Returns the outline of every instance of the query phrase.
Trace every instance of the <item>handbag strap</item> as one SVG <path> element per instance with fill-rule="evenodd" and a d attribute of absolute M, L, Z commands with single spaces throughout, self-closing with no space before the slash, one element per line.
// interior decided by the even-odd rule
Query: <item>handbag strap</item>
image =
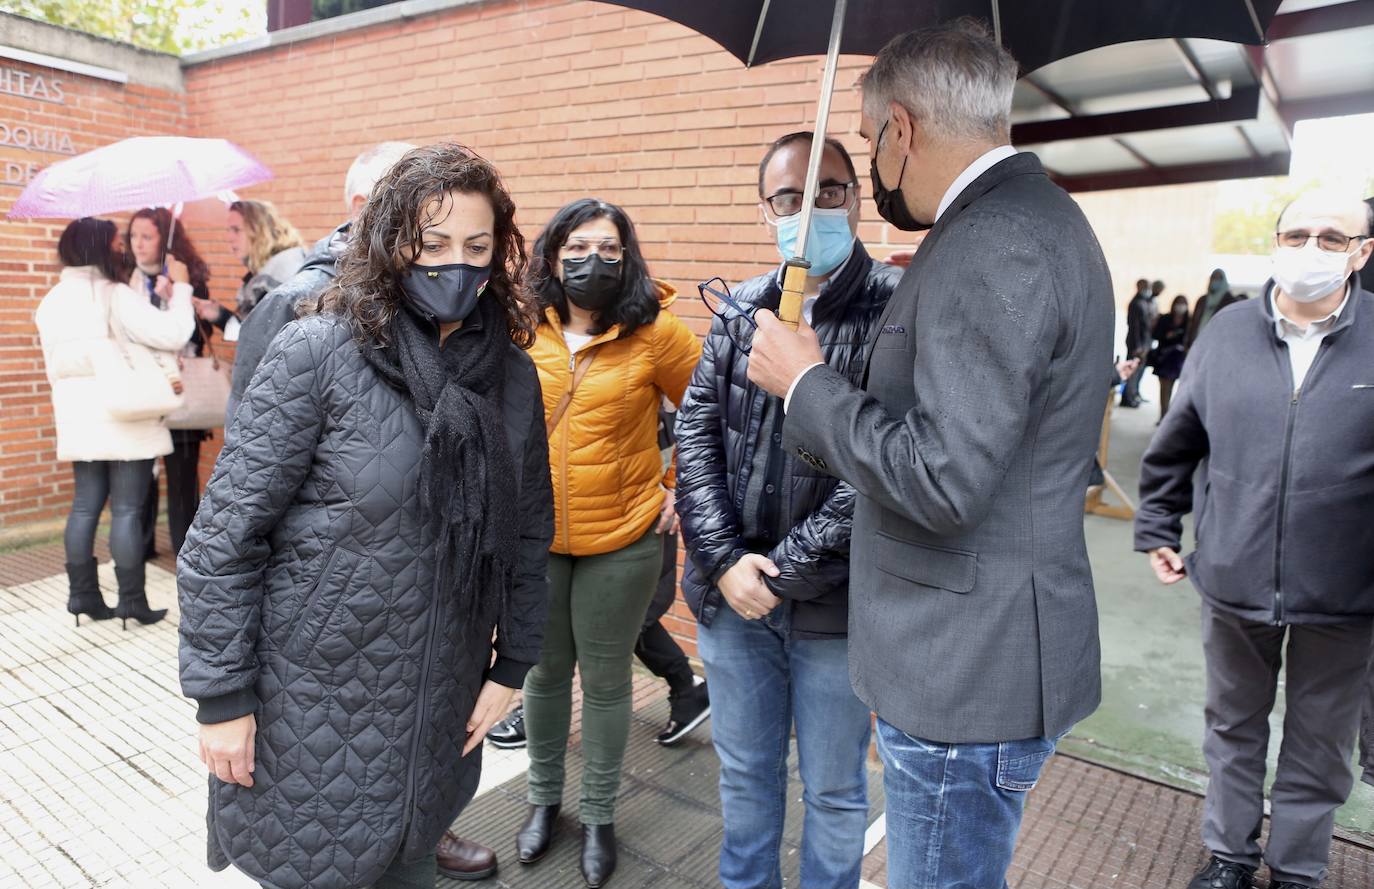
<path fill-rule="evenodd" d="M 547 431 L 550 436 L 558 426 L 567 410 L 578 387 L 585 376 L 594 358 L 595 350 L 589 350 L 579 358 L 576 364 L 570 388 L 564 394 L 554 409 L 547 424 Z"/>

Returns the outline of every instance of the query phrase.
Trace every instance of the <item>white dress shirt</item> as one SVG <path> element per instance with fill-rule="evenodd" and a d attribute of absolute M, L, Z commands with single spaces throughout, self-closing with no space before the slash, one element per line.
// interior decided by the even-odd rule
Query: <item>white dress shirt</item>
<path fill-rule="evenodd" d="M 1321 344 L 1333 328 L 1349 301 L 1349 287 L 1339 306 L 1329 315 L 1322 319 L 1312 322 L 1304 327 L 1287 318 L 1279 308 L 1274 293 L 1269 296 L 1274 314 L 1276 333 L 1287 345 L 1293 379 L 1294 393 L 1300 390 L 1320 348 Z"/>
<path fill-rule="evenodd" d="M 939 203 L 936 216 L 937 222 L 964 190 L 983 174 L 999 163 L 1018 154 L 1017 150 L 1012 145 L 1003 145 L 988 151 L 976 159 L 952 182 Z"/>
<path fill-rule="evenodd" d="M 999 163 L 1018 154 L 1017 150 L 1012 145 L 1003 145 L 988 151 L 976 159 L 960 173 L 947 189 L 937 209 L 936 222 L 965 189 L 984 173 Z M 809 371 L 823 364 L 816 363 L 803 370 L 790 384 L 784 400 L 784 413 L 786 413 L 793 393 L 801 380 Z"/>

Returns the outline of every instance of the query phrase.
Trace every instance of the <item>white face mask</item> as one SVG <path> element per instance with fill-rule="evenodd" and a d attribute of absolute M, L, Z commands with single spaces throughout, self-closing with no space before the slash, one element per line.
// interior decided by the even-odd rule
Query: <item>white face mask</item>
<path fill-rule="evenodd" d="M 1348 265 L 1351 254 L 1323 251 L 1314 244 L 1310 243 L 1302 248 L 1277 247 L 1272 256 L 1272 272 L 1275 283 L 1288 297 L 1299 303 L 1309 303 L 1318 301 L 1336 291 L 1349 278 Z"/>

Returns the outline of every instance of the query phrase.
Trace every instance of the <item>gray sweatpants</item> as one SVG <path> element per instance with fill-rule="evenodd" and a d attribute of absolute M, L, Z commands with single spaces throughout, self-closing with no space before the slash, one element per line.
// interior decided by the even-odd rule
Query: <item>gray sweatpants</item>
<path fill-rule="evenodd" d="M 1317 886 L 1326 876 L 1335 812 L 1351 793 L 1355 779 L 1352 762 L 1364 700 L 1374 623 L 1276 626 L 1249 621 L 1203 603 L 1202 636 L 1207 672 L 1204 753 L 1210 772 L 1202 831 L 1204 844 L 1218 857 L 1252 867 L 1259 867 L 1269 723 L 1287 640 L 1286 705 L 1282 744 L 1271 794 L 1270 838 L 1263 856 L 1275 879 Z"/>

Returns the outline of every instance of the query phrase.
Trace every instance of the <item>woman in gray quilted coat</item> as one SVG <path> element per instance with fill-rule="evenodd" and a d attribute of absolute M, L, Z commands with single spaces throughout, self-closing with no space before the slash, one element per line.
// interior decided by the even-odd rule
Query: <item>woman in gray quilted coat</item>
<path fill-rule="evenodd" d="M 511 200 L 492 165 L 460 146 L 440 143 L 407 153 L 378 184 L 357 224 L 335 285 L 276 337 L 245 393 L 179 560 L 181 683 L 198 705 L 200 756 L 210 770 L 208 831 L 211 868 L 235 865 L 267 888 L 433 887 L 436 880 L 435 845 L 477 788 L 482 741 L 539 655 L 547 604 L 546 558 L 552 535 L 549 465 L 538 377 L 524 350 L 533 339 L 531 304 L 522 286 L 526 256 Z"/>

